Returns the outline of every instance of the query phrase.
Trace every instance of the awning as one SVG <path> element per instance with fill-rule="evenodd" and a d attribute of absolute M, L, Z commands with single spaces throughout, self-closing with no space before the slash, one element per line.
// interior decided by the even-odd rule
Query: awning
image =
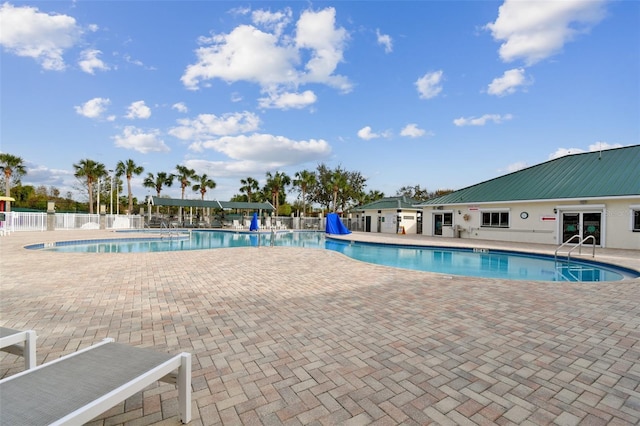
<path fill-rule="evenodd" d="M 225 209 L 226 210 L 233 209 L 256 210 L 266 210 L 270 211 L 275 209 L 271 203 L 245 202 L 229 202 L 213 200 L 182 199 L 168 198 L 152 196 L 152 204 L 156 206 L 194 207 L 203 208 Z"/>
<path fill-rule="evenodd" d="M 12 197 L 0 196 L 0 201 L 8 201 L 13 202 L 16 200 Z"/>

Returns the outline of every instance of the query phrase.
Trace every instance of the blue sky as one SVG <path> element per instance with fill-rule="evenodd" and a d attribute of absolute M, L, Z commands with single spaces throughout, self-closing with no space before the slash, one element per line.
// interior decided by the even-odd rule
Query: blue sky
<path fill-rule="evenodd" d="M 141 184 L 146 173 L 173 172 L 178 163 L 213 178 L 218 185 L 205 198 L 227 200 L 239 191 L 240 179 L 250 176 L 264 183 L 266 172 L 312 170 L 320 163 L 362 173 L 367 179 L 367 190 L 379 190 L 391 197 L 400 187 L 418 185 L 431 191 L 444 188 L 457 189 L 554 158 L 562 154 L 640 144 L 640 1 L 506 1 L 336 1 L 332 2 L 92 1 L 5 2 L 0 4 L 1 84 L 0 151 L 22 157 L 28 169 L 23 184 L 55 186 L 64 193 L 71 191 L 82 199 L 72 165 L 87 157 L 113 169 L 118 161 L 132 159 L 146 171 L 132 180 L 134 197 L 142 198 L 151 192 Z M 175 184 L 162 194 L 180 198 L 180 186 Z M 199 198 L 199 193 L 187 191 L 188 198 Z"/>

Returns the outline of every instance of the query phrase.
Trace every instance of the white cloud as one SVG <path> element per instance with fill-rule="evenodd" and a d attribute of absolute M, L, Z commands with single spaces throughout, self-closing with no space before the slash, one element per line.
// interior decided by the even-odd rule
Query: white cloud
<path fill-rule="evenodd" d="M 185 103 L 183 102 L 179 102 L 172 105 L 172 109 L 174 109 L 182 113 L 187 113 L 188 111 L 188 109 Z"/>
<path fill-rule="evenodd" d="M 100 50 L 88 49 L 81 52 L 80 59 L 78 64 L 83 71 L 90 74 L 94 75 L 96 70 L 106 71 L 110 69 L 98 56 L 102 53 Z"/>
<path fill-rule="evenodd" d="M 338 65 L 343 59 L 343 51 L 348 35 L 345 29 L 336 27 L 335 18 L 335 9 L 328 8 L 315 12 L 305 10 L 297 21 L 295 33 L 284 34 L 284 30 L 290 19 L 291 13 L 288 9 L 284 12 L 274 13 L 261 11 L 252 13 L 253 22 L 267 28 L 262 30 L 253 25 L 239 25 L 229 33 L 200 38 L 201 47 L 196 50 L 197 61 L 186 68 L 181 79 L 183 83 L 188 89 L 195 90 L 210 80 L 220 79 L 230 83 L 241 81 L 253 82 L 259 85 L 263 93 L 285 93 L 309 83 L 319 83 L 334 87 L 344 92 L 351 90 L 351 84 L 347 78 L 334 73 Z M 309 57 L 308 61 L 303 63 L 301 57 Z"/>
<path fill-rule="evenodd" d="M 139 129 L 133 126 L 126 126 L 121 135 L 117 135 L 113 137 L 116 146 L 127 149 L 131 149 L 145 154 L 151 152 L 166 152 L 170 151 L 169 147 L 160 138 L 160 132 L 157 130 L 152 130 L 146 133 Z"/>
<path fill-rule="evenodd" d="M 253 11 L 251 15 L 252 21 L 255 25 L 260 26 L 268 30 L 272 30 L 277 37 L 280 37 L 287 25 L 291 22 L 292 16 L 292 10 L 286 7 L 283 11 L 275 12 L 260 10 Z"/>
<path fill-rule="evenodd" d="M 484 126 L 488 122 L 492 122 L 498 124 L 512 119 L 514 117 L 510 114 L 501 115 L 497 114 L 486 114 L 480 117 L 473 117 L 463 118 L 465 117 L 458 118 L 453 121 L 454 124 L 459 127 L 466 126 Z"/>
<path fill-rule="evenodd" d="M 365 140 L 369 140 L 380 137 L 380 135 L 372 132 L 372 128 L 370 126 L 366 126 L 358 131 L 357 133 L 358 137 Z"/>
<path fill-rule="evenodd" d="M 90 100 L 79 106 L 75 106 L 75 111 L 79 114 L 88 118 L 100 118 L 107 109 L 111 102 L 108 98 L 101 98 L 97 97 Z"/>
<path fill-rule="evenodd" d="M 295 42 L 298 50 L 309 49 L 311 58 L 305 65 L 306 73 L 302 74 L 301 81 L 308 83 L 323 83 L 346 92 L 351 91 L 351 85 L 345 77 L 333 74 L 338 64 L 342 62 L 345 45 L 349 37 L 347 31 L 343 28 L 336 28 L 335 15 L 335 8 L 329 7 L 317 12 L 308 10 L 303 12 L 297 23 Z"/>
<path fill-rule="evenodd" d="M 502 42 L 499 51 L 500 58 L 507 63 L 521 58 L 527 65 L 531 65 L 560 52 L 566 43 L 573 40 L 578 34 L 587 32 L 605 16 L 604 8 L 605 0 L 524 1 L 520 0 L 506 0 L 500 7 L 497 19 L 492 23 L 487 24 L 485 28 L 491 31 L 494 40 Z"/>
<path fill-rule="evenodd" d="M 587 151 L 592 152 L 623 147 L 623 144 L 611 144 L 604 142 L 598 142 L 588 146 L 588 149 L 586 150 L 579 148 L 559 148 L 553 153 L 549 155 L 549 160 L 559 158 L 564 156 L 587 152 Z"/>
<path fill-rule="evenodd" d="M 442 90 L 443 70 L 438 70 L 440 71 L 430 72 L 419 78 L 415 83 L 417 87 L 421 99 L 430 99 L 436 97 Z"/>
<path fill-rule="evenodd" d="M 146 106 L 144 101 L 136 101 L 131 104 L 128 108 L 128 112 L 125 118 L 132 119 L 148 119 L 151 115 L 151 109 L 147 106 Z"/>
<path fill-rule="evenodd" d="M 259 117 L 253 113 L 245 111 L 241 113 L 233 113 L 225 114 L 220 117 L 213 114 L 200 114 L 194 119 L 180 119 L 176 121 L 180 125 L 169 130 L 169 134 L 182 140 L 196 141 L 200 141 L 222 136 L 232 135 L 242 133 L 252 132 L 258 129 L 260 124 Z"/>
<path fill-rule="evenodd" d="M 281 136 L 266 134 L 256 133 L 249 135 L 224 136 L 220 138 L 208 140 L 199 144 L 196 150 L 209 149 L 222 153 L 234 160 L 247 161 L 258 163 L 262 162 L 279 167 L 304 163 L 311 161 L 316 161 L 327 157 L 331 152 L 330 146 L 326 141 L 313 139 L 298 141 Z"/>
<path fill-rule="evenodd" d="M 393 45 L 392 38 L 388 35 L 380 33 L 379 29 L 376 29 L 377 43 L 383 46 L 384 46 L 385 53 L 391 53 L 393 49 Z"/>
<path fill-rule="evenodd" d="M 527 80 L 525 76 L 525 70 L 522 68 L 506 70 L 502 77 L 496 78 L 489 84 L 487 91 L 488 94 L 498 96 L 503 96 L 515 93 L 518 88 L 527 86 L 531 84 L 531 79 Z"/>
<path fill-rule="evenodd" d="M 507 166 L 507 172 L 510 173 L 518 171 L 528 167 L 527 163 L 523 161 L 519 161 L 511 164 Z"/>
<path fill-rule="evenodd" d="M 74 18 L 66 15 L 55 15 L 40 12 L 38 8 L 29 6 L 15 7 L 9 3 L 3 3 L 0 7 L 0 22 L 2 22 L 2 31 L 0 31 L 0 44 L 9 52 L 19 56 L 33 58 L 46 70 L 54 70 L 59 71 L 64 70 L 66 66 L 63 57 L 64 52 L 75 45 L 80 39 L 82 31 Z"/>
<path fill-rule="evenodd" d="M 308 90 L 301 93 L 291 93 L 291 92 L 275 94 L 271 94 L 267 97 L 259 98 L 259 106 L 262 108 L 275 108 L 284 110 L 289 109 L 301 109 L 316 102 L 317 101 L 317 97 L 313 91 Z"/>
<path fill-rule="evenodd" d="M 403 136 L 415 138 L 418 137 L 425 135 L 426 131 L 423 129 L 418 128 L 418 127 L 415 123 L 411 123 L 409 124 L 408 124 L 401 130 L 400 135 Z"/>

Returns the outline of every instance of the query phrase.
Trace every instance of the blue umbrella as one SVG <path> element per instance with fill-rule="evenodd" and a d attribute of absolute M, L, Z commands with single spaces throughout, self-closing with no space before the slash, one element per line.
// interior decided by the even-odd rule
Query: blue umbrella
<path fill-rule="evenodd" d="M 259 229 L 258 221 L 258 217 L 257 213 L 254 212 L 251 222 L 250 227 L 250 231 L 258 231 Z"/>

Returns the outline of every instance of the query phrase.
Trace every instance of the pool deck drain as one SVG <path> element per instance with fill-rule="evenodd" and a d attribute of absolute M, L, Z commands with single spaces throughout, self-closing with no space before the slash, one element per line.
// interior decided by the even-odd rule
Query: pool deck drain
<path fill-rule="evenodd" d="M 356 261 L 329 250 L 280 247 L 252 247 L 180 252 L 116 254 L 60 253 L 22 249 L 27 244 L 67 240 L 112 238 L 119 234 L 106 231 L 19 232 L 0 238 L 0 326 L 38 331 L 38 365 L 111 336 L 122 343 L 174 353 L 185 351 L 193 353 L 193 425 L 280 424 L 300 425 L 351 424 L 639 424 L 640 418 L 640 279 L 594 283 L 513 281 L 443 275 L 378 266 Z M 100 416 L 91 424 L 177 424 L 177 393 L 171 385 L 154 385 Z M 555 247 L 447 239 L 431 239 L 420 236 L 351 233 L 348 240 L 507 249 L 552 254 Z M 596 260 L 640 270 L 640 251 L 597 249 Z M 23 369 L 22 359 L 1 353 L 0 376 L 5 377 Z"/>

